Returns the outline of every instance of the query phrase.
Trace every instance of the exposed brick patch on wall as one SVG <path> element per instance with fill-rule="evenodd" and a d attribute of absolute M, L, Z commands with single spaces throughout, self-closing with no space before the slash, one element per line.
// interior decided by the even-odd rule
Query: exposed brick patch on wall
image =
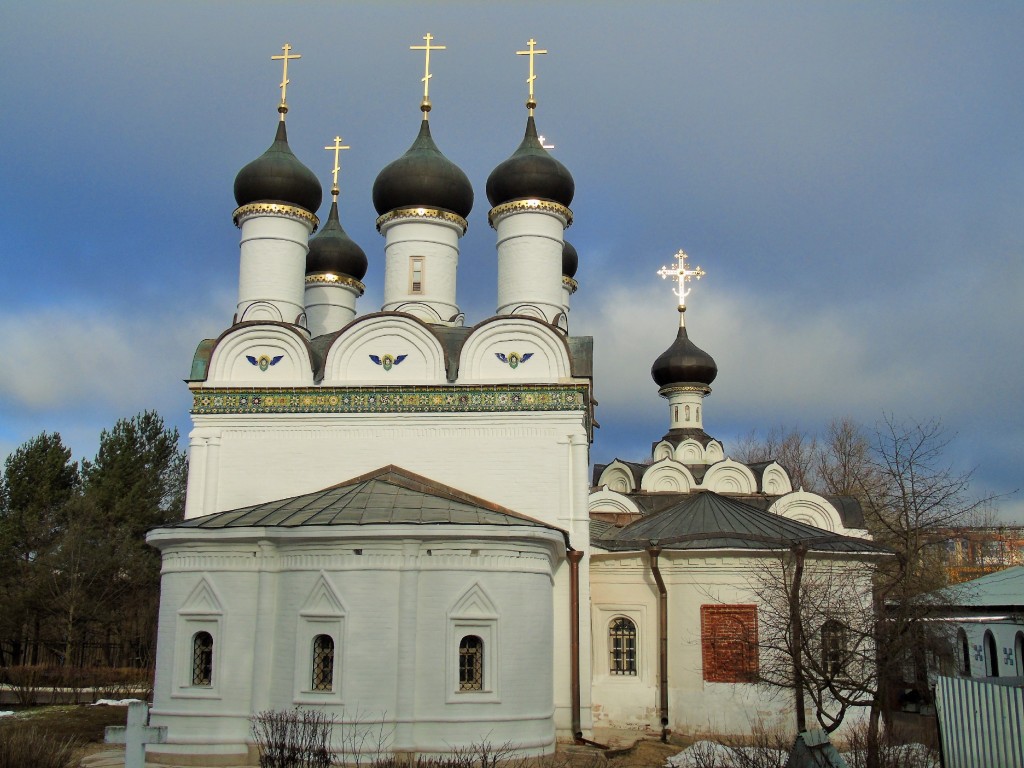
<path fill-rule="evenodd" d="M 757 680 L 759 671 L 757 605 L 729 605 L 711 604 L 701 606 L 701 625 L 703 677 L 706 682 L 719 682 L 736 683 L 753 682 Z"/>

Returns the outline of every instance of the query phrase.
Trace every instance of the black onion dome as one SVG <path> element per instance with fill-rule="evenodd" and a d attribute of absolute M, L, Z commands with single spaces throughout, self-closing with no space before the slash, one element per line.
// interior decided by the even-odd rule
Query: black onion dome
<path fill-rule="evenodd" d="M 384 168 L 377 176 L 372 189 L 373 203 L 379 215 L 401 208 L 427 207 L 450 211 L 465 219 L 472 209 L 474 195 L 471 183 L 464 172 L 441 153 L 431 137 L 428 121 L 424 119 L 421 123 L 419 134 L 407 152 Z"/>
<path fill-rule="evenodd" d="M 578 255 L 576 250 L 569 241 L 564 241 L 562 253 L 562 275 L 570 278 L 574 277 L 578 267 Z"/>
<path fill-rule="evenodd" d="M 306 264 L 306 274 L 321 272 L 329 272 L 349 276 L 361 281 L 367 270 L 368 262 L 364 251 L 349 237 L 340 224 L 337 201 L 333 201 L 326 223 L 318 234 L 310 240 Z"/>
<path fill-rule="evenodd" d="M 680 327 L 677 337 L 671 346 L 656 359 L 651 370 L 652 377 L 659 387 L 687 384 L 697 384 L 710 385 L 717 376 L 717 365 L 712 357 L 689 340 L 685 327 Z"/>
<path fill-rule="evenodd" d="M 315 174 L 298 160 L 288 145 L 284 120 L 280 120 L 274 142 L 263 155 L 248 164 L 237 174 L 234 184 L 234 196 L 239 207 L 258 201 L 274 201 L 294 205 L 313 213 L 318 210 L 322 201 L 322 187 Z"/>
<path fill-rule="evenodd" d="M 524 139 L 516 151 L 492 171 L 486 183 L 486 193 L 492 208 L 514 200 L 535 198 L 552 201 L 566 207 L 570 205 L 574 196 L 575 184 L 570 172 L 542 146 L 538 136 L 533 116 L 529 116 Z"/>

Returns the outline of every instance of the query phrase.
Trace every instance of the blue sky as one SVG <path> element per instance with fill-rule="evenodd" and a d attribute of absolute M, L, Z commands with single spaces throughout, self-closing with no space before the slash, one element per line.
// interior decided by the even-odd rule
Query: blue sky
<path fill-rule="evenodd" d="M 715 356 L 721 371 L 705 409 L 706 430 L 726 441 L 781 423 L 814 431 L 841 415 L 872 425 L 887 413 L 908 420 L 939 418 L 957 438 L 951 461 L 975 474 L 976 492 L 1006 494 L 1022 486 L 1024 420 L 1021 416 L 1024 216 L 1024 5 L 1018 2 L 527 2 L 505 3 L 439 2 L 41 2 L 6 3 L 0 10 L 5 157 L 0 182 L 3 279 L 0 283 L 0 456 L 42 430 L 58 430 L 79 457 L 94 454 L 100 429 L 149 407 L 188 434 L 186 375 L 196 343 L 230 324 L 237 290 L 238 234 L 231 222 L 233 177 L 274 137 L 280 70 L 270 59 L 287 40 L 303 58 L 290 67 L 288 127 L 292 149 L 329 186 L 331 155 L 322 149 L 339 133 L 353 149 L 342 157 L 342 222 L 371 260 L 360 312 L 380 309 L 383 255 L 369 193 L 377 172 L 407 149 L 417 130 L 423 55 L 408 50 L 428 31 L 448 50 L 432 55 L 432 130 L 439 147 L 467 172 L 478 196 L 461 251 L 458 299 L 471 324 L 492 314 L 496 302 L 494 235 L 486 223 L 485 177 L 518 146 L 525 119 L 526 61 L 515 55 L 532 36 L 551 53 L 537 60 L 538 125 L 576 179 L 575 222 L 567 234 L 581 255 L 570 330 L 595 336 L 599 429 L 591 458 L 641 458 L 666 428 L 667 411 L 649 376 L 650 364 L 675 336 L 674 296 L 655 272 L 682 247 L 708 272 L 688 300 L 690 337 Z M 1024 501 L 1019 493 L 1000 501 L 1003 517 L 1024 521 Z"/>

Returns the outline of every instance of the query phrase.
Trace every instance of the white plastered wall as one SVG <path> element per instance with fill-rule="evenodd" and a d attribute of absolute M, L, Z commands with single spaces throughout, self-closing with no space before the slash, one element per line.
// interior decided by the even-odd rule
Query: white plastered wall
<path fill-rule="evenodd" d="M 385 238 L 385 266 L 383 311 L 402 311 L 414 315 L 427 322 L 438 322 L 461 325 L 461 313 L 456 300 L 457 270 L 459 255 L 458 241 L 462 234 L 462 226 L 440 219 L 402 218 L 386 222 L 381 230 Z M 422 280 L 419 293 L 412 292 L 410 265 L 413 257 L 423 257 Z"/>
<path fill-rule="evenodd" d="M 299 323 L 305 318 L 304 279 L 308 240 L 312 232 L 312 223 L 307 220 L 272 214 L 249 214 L 240 219 L 241 238 L 240 246 L 239 297 L 237 311 L 237 321 L 264 320 Z"/>
<path fill-rule="evenodd" d="M 187 518 L 320 490 L 385 465 L 393 464 L 569 531 L 572 548 L 589 551 L 588 481 L 589 445 L 583 412 L 558 412 L 346 414 L 288 414 L 193 416 Z M 555 573 L 554 681 L 555 720 L 560 732 L 568 732 L 571 721 L 569 634 L 568 614 L 570 602 L 568 565 L 564 564 Z M 588 557 L 580 565 L 580 605 L 587 606 L 589 597 Z M 584 729 L 589 730 L 589 677 L 581 678 Z M 585 669 L 589 662 L 589 632 L 581 630 L 581 655 Z"/>
<path fill-rule="evenodd" d="M 556 604 L 553 599 L 552 573 L 562 562 L 564 547 L 560 533 L 544 529 L 477 526 L 437 528 L 382 526 L 379 530 L 295 531 L 229 531 L 181 542 L 181 532 L 158 532 L 152 537 L 164 552 L 160 631 L 153 724 L 169 726 L 170 742 L 150 750 L 173 755 L 244 755 L 248 750 L 250 717 L 254 712 L 315 704 L 341 723 L 335 727 L 335 747 L 340 747 L 354 715 L 377 724 L 395 751 L 449 752 L 455 746 L 479 742 L 484 733 L 494 744 L 514 743 L 526 754 L 551 752 L 555 740 L 553 709 Z M 485 674 L 482 692 L 459 693 L 458 689 L 457 648 L 460 630 L 485 636 Z M 310 658 L 305 649 L 316 631 L 335 637 L 334 690 L 322 692 L 309 691 Z M 193 613 L 214 636 L 213 686 L 190 684 Z M 195 605 L 196 591 L 214 593 L 218 599 Z"/>
<path fill-rule="evenodd" d="M 730 551 L 676 552 L 662 551 L 659 564 L 668 594 L 669 700 L 669 729 L 678 734 L 749 734 L 758 724 L 790 730 L 793 720 L 791 697 L 784 692 L 772 698 L 757 684 L 704 682 L 701 637 L 701 605 L 758 604 L 758 576 L 764 567 L 760 558 Z M 658 686 L 658 592 L 647 553 L 615 553 L 594 551 L 591 566 L 593 630 L 593 709 L 595 726 L 659 731 Z M 608 621 L 619 615 L 633 619 L 637 626 L 637 676 L 609 675 Z M 858 713 L 850 713 L 848 720 L 853 723 Z M 871 593 L 866 583 L 864 593 Z"/>

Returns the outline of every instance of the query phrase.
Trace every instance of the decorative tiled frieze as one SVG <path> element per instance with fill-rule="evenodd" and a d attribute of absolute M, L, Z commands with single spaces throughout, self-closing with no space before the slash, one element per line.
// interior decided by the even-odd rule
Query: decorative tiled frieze
<path fill-rule="evenodd" d="M 194 391 L 192 413 L 198 415 L 221 414 L 292 413 L 424 413 L 532 411 L 588 411 L 588 388 L 584 385 L 482 385 L 478 386 L 382 386 L 360 387 L 270 388 L 206 388 Z"/>

